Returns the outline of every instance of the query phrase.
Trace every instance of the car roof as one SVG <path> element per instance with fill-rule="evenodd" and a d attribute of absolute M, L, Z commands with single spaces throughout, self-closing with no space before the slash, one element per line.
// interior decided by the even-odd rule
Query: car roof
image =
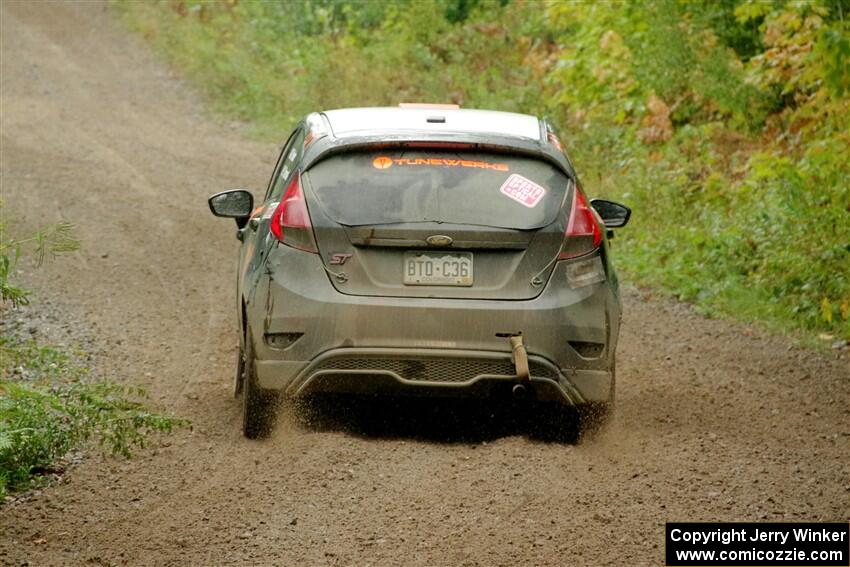
<path fill-rule="evenodd" d="M 432 134 L 445 133 L 479 135 L 496 135 L 505 137 L 541 141 L 541 124 L 537 117 L 529 115 L 498 111 L 449 108 L 436 106 L 428 108 L 394 107 L 359 108 L 337 109 L 323 112 L 331 128 L 333 136 L 339 138 L 359 137 L 379 132 L 384 134 L 417 132 Z"/>

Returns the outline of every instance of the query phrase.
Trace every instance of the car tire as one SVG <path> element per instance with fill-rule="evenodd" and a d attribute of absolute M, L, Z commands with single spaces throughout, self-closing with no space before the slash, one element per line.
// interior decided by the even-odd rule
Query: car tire
<path fill-rule="evenodd" d="M 274 392 L 262 389 L 257 383 L 256 370 L 256 360 L 250 330 L 246 330 L 244 357 L 243 400 L 243 435 L 249 439 L 258 439 L 266 437 L 270 434 L 274 421 L 277 398 Z"/>
<path fill-rule="evenodd" d="M 236 368 L 232 388 L 234 398 L 238 399 L 243 392 L 245 373 L 245 356 L 244 349 L 239 345 L 237 352 Z"/>

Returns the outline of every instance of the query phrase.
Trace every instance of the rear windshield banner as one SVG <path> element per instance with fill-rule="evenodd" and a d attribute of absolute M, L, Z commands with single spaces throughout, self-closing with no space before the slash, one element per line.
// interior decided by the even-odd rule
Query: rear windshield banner
<path fill-rule="evenodd" d="M 497 163 L 464 159 L 434 158 L 393 158 L 386 156 L 378 156 L 373 161 L 373 167 L 380 169 L 386 169 L 394 165 L 401 166 L 455 167 L 490 169 L 496 171 L 502 171 L 506 172 L 510 170 L 509 166 L 504 163 Z"/>

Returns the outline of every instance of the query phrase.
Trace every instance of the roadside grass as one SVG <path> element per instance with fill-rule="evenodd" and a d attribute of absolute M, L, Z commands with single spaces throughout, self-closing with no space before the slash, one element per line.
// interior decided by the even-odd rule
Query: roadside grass
<path fill-rule="evenodd" d="M 58 461 L 71 450 L 84 448 L 94 442 L 104 453 L 131 458 L 133 449 L 144 447 L 147 436 L 159 432 L 169 432 L 187 421 L 149 411 L 143 406 L 144 390 L 102 381 L 90 381 L 88 369 L 79 362 L 76 355 L 66 349 L 41 345 L 32 340 L 22 341 L 4 335 L 0 340 L 0 479 L 0 506 L 7 491 L 18 491 L 28 488 L 44 474 L 62 469 Z"/>
<path fill-rule="evenodd" d="M 32 293 L 14 280 L 16 267 L 21 259 L 32 259 L 36 267 L 47 257 L 71 251 L 79 247 L 72 235 L 73 227 L 67 224 L 46 227 L 25 238 L 16 239 L 8 235 L 4 224 L 0 222 L 0 317 L 3 323 L 3 333 L 0 337 L 0 507 L 8 492 L 24 490 L 44 479 L 44 475 L 62 470 L 61 459 L 71 451 L 97 445 L 104 453 L 129 458 L 133 449 L 144 447 L 147 437 L 154 433 L 167 432 L 187 424 L 185 420 L 148 411 L 144 405 L 144 392 L 138 388 L 92 379 L 89 369 L 83 361 L 85 353 L 65 347 L 45 345 L 14 331 L 11 319 L 20 307 L 30 303 Z"/>
<path fill-rule="evenodd" d="M 631 224 L 614 239 L 617 266 L 629 280 L 692 303 L 709 315 L 723 314 L 805 336 L 850 339 L 850 142 L 850 35 L 839 0 L 761 3 L 741 1 L 684 3 L 666 0 L 622 4 L 438 0 L 379 3 L 320 0 L 285 3 L 207 3 L 177 0 L 163 4 L 113 0 L 113 6 L 130 28 L 138 32 L 202 89 L 218 112 L 247 121 L 259 138 L 281 142 L 299 117 L 317 109 L 351 106 L 394 105 L 400 102 L 455 102 L 463 106 L 525 112 L 546 116 L 555 123 L 589 193 L 626 202 L 634 211 Z"/>

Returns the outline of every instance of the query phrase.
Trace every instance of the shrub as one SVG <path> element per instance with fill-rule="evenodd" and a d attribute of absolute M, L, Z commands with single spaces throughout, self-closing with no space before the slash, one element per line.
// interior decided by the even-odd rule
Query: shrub
<path fill-rule="evenodd" d="M 108 453 L 131 457 L 131 447 L 143 447 L 146 436 L 152 432 L 168 432 L 182 421 L 149 412 L 139 403 L 131 400 L 127 396 L 140 396 L 140 390 L 114 384 L 77 382 L 67 383 L 26 382 L 11 380 L 0 380 L 0 499 L 8 489 L 16 490 L 28 486 L 32 476 L 51 470 L 55 461 L 92 438 Z"/>

